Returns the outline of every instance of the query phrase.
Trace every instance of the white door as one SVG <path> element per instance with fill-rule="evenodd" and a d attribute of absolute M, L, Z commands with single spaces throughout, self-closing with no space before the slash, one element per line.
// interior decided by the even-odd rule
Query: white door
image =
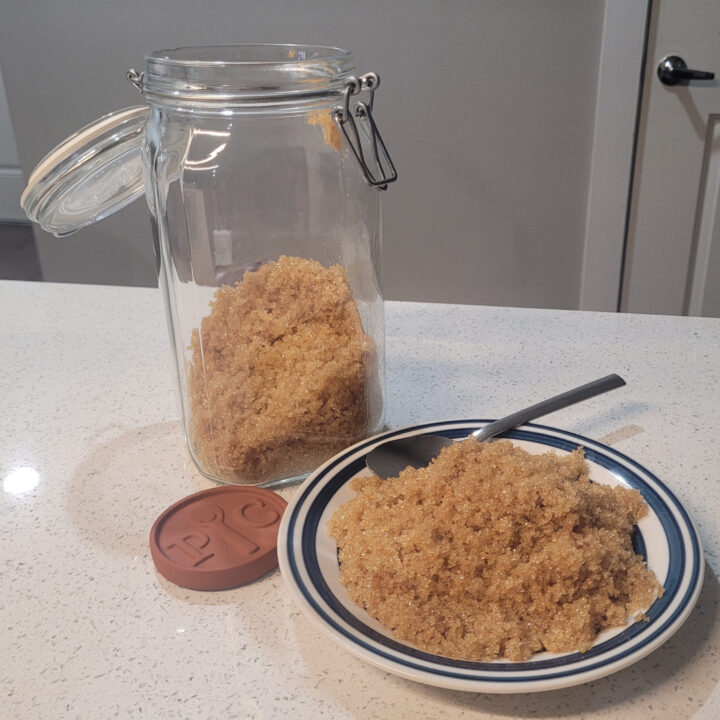
<path fill-rule="evenodd" d="M 650 24 L 641 113 L 620 307 L 622 311 L 634 312 L 720 316 L 720 2 L 716 0 L 664 0 L 654 3 Z M 657 66 L 668 56 L 680 56 L 691 69 L 714 72 L 715 80 L 693 80 L 673 86 L 663 85 L 657 74 Z"/>

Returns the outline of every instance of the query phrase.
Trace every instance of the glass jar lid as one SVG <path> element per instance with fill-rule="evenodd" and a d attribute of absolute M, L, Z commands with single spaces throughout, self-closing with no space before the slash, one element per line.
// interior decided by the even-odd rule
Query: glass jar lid
<path fill-rule="evenodd" d="M 143 163 L 141 147 L 144 128 L 149 114 L 149 107 L 144 105 L 128 108 L 108 114 L 83 128 L 62 142 L 43 158 L 30 175 L 27 186 L 21 197 L 21 204 L 29 219 L 39 224 L 45 230 L 58 237 L 70 234 L 107 216 L 131 203 L 145 192 Z"/>

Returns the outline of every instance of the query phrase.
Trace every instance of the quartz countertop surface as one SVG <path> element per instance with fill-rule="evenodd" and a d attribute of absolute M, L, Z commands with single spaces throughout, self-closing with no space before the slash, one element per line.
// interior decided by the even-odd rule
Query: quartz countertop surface
<path fill-rule="evenodd" d="M 278 570 L 243 588 L 213 593 L 185 590 L 168 582 L 155 571 L 148 547 L 148 532 L 159 512 L 186 495 L 214 485 L 197 472 L 185 449 L 161 295 L 153 289 L 0 281 L 0 479 L 2 483 L 0 537 L 0 717 L 5 718 L 394 718 L 720 718 L 720 585 L 720 485 L 717 474 L 720 452 L 720 320 L 712 319 L 396 302 L 387 302 L 388 427 L 435 420 L 499 416 L 602 375 L 617 372 L 627 380 L 626 388 L 555 413 L 541 422 L 604 441 L 648 468 L 674 490 L 698 527 L 705 553 L 705 578 L 698 604 L 683 627 L 659 649 L 629 668 L 586 685 L 537 694 L 494 695 L 442 690 L 390 675 L 359 660 L 318 632 L 295 605 Z M 279 491 L 289 501 L 298 490 L 296 485 Z"/>

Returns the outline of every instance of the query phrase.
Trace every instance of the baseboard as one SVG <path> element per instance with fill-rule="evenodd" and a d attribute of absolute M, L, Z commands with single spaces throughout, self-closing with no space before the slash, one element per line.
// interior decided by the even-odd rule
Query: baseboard
<path fill-rule="evenodd" d="M 20 197 L 25 185 L 21 170 L 17 168 L 0 167 L 0 222 L 27 222 L 27 218 L 20 205 Z"/>

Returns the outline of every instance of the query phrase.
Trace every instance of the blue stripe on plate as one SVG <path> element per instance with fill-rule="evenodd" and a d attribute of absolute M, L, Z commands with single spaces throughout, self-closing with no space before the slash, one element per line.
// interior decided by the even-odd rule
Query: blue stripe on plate
<path fill-rule="evenodd" d="M 661 523 L 668 541 L 670 558 L 665 595 L 656 601 L 647 613 L 651 621 L 635 623 L 618 635 L 584 653 L 574 653 L 546 660 L 517 663 L 482 663 L 454 660 L 430 654 L 388 638 L 369 627 L 353 615 L 336 597 L 326 583 L 320 570 L 316 553 L 316 541 L 320 516 L 330 499 L 353 476 L 364 467 L 364 457 L 357 459 L 337 474 L 326 480 L 348 456 L 377 443 L 377 436 L 338 457 L 309 483 L 294 506 L 287 533 L 288 560 L 296 585 L 316 613 L 337 632 L 372 654 L 411 669 L 456 679 L 498 682 L 517 682 L 542 681 L 587 672 L 635 653 L 652 641 L 675 621 L 694 592 L 700 571 L 700 548 L 689 517 L 675 497 L 657 478 L 636 462 L 616 451 L 581 436 L 562 431 L 563 435 L 573 437 L 572 441 L 554 435 L 515 429 L 504 436 L 531 441 L 571 451 L 581 444 L 588 459 L 604 467 L 641 492 Z M 680 528 L 669 508 L 654 489 L 629 468 L 609 457 L 608 452 L 644 474 L 666 493 L 689 529 L 692 564 L 690 582 L 684 596 L 670 617 L 661 617 L 678 592 L 686 558 Z M 301 512 L 310 494 L 323 482 L 327 482 L 307 508 L 305 522 L 301 527 L 301 555 L 315 591 L 333 611 L 358 634 L 354 634 L 338 623 L 322 609 L 301 578 L 295 558 L 294 534 Z M 572 668 L 574 664 L 618 648 L 656 623 L 660 617 L 662 622 L 641 642 L 603 661 L 580 668 Z M 452 428 L 436 432 L 449 437 L 461 437 L 467 434 L 467 427 Z M 484 419 L 449 423 L 432 423 L 417 427 L 430 428 L 442 425 L 486 424 Z M 517 674 L 524 671 L 544 670 L 558 667 L 557 672 L 539 676 Z M 398 657 L 365 642 L 363 636 L 404 656 Z M 527 426 L 554 433 L 561 432 L 547 426 L 534 425 Z M 483 675 L 487 672 L 497 673 L 504 670 L 513 672 L 512 676 Z M 385 439 L 404 433 L 406 429 L 385 433 Z M 412 662 L 413 658 L 434 664 L 431 668 Z M 466 673 L 451 672 L 451 667 Z M 478 674 L 467 675 L 468 670 Z"/>

